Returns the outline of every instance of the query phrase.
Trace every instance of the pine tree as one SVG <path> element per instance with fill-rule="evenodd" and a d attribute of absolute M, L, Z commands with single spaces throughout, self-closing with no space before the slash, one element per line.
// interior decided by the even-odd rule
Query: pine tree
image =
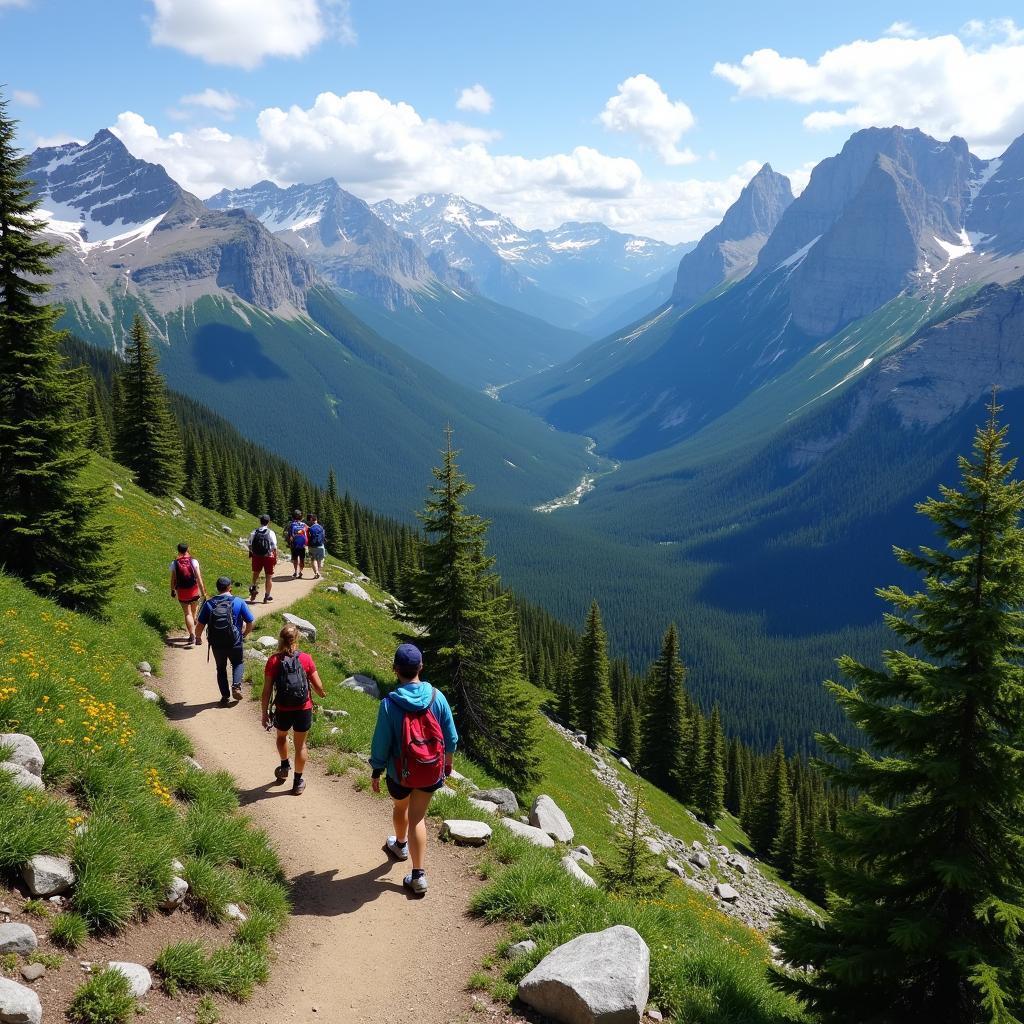
<path fill-rule="evenodd" d="M 697 783 L 697 807 L 699 815 L 706 823 L 713 826 L 723 814 L 724 808 L 726 770 L 726 747 L 718 705 L 715 703 L 706 733 L 702 773 Z"/>
<path fill-rule="evenodd" d="M 734 736 L 729 744 L 727 775 L 727 780 L 724 801 L 725 808 L 736 817 L 740 816 L 743 799 L 744 778 L 742 754 L 740 740 Z"/>
<path fill-rule="evenodd" d="M 751 811 L 748 831 L 755 851 L 760 858 L 767 859 L 775 842 L 781 831 L 789 813 L 791 799 L 787 763 L 781 738 L 775 748 L 768 765 L 763 784 L 760 788 L 754 805 Z"/>
<path fill-rule="evenodd" d="M 619 723 L 618 736 L 618 745 L 621 755 L 632 763 L 637 763 L 639 756 L 641 743 L 640 718 L 635 703 L 630 699 L 623 708 Z"/>
<path fill-rule="evenodd" d="M 687 706 L 688 714 L 683 717 L 686 727 L 682 765 L 678 792 L 680 800 L 691 805 L 698 805 L 701 781 L 704 771 L 704 761 L 706 724 L 698 706 L 687 698 Z"/>
<path fill-rule="evenodd" d="M 588 744 L 592 749 L 612 738 L 614 731 L 614 707 L 610 690 L 607 639 L 597 602 L 593 600 L 577 650 L 573 688 L 575 693 L 576 723 L 579 728 L 586 732 Z"/>
<path fill-rule="evenodd" d="M 671 794 L 678 795 L 684 766 L 683 755 L 687 732 L 684 720 L 684 688 L 685 671 L 680 660 L 677 630 L 673 623 L 665 633 L 659 658 L 652 668 L 646 694 L 641 743 L 641 761 L 646 777 L 658 787 Z"/>
<path fill-rule="evenodd" d="M 818 904 L 824 904 L 825 898 L 824 866 L 823 862 L 824 852 L 819 837 L 820 831 L 824 828 L 827 817 L 820 810 L 812 808 L 801 830 L 795 863 L 793 869 L 793 884 L 799 891 Z"/>
<path fill-rule="evenodd" d="M 910 594 L 893 585 L 878 592 L 896 610 L 885 618 L 902 643 L 886 653 L 881 671 L 844 656 L 839 665 L 854 687 L 828 686 L 851 721 L 867 735 L 872 751 L 857 749 L 831 736 L 819 738 L 836 763 L 827 770 L 831 778 L 863 795 L 854 808 L 843 812 L 837 833 L 821 833 L 834 860 L 825 867 L 832 896 L 828 920 L 814 923 L 787 915 L 779 938 L 787 960 L 814 968 L 814 972 L 774 980 L 800 997 L 826 1022 L 927 1021 L 936 1024 L 985 1024 L 1020 1021 L 1024 1007 L 1024 974 L 1021 970 L 1021 931 L 1024 920 L 1024 784 L 1020 769 L 1024 754 L 1024 485 L 1013 478 L 1015 462 L 1003 460 L 1007 428 L 999 426 L 994 397 L 987 424 L 977 430 L 972 458 L 960 458 L 961 489 L 947 487 L 917 507 L 935 525 L 942 546 L 895 551 L 900 563 L 924 576 L 925 588 Z"/>
<path fill-rule="evenodd" d="M 643 807 L 641 791 L 638 785 L 634 792 L 627 823 L 616 835 L 611 862 L 601 864 L 600 873 L 604 887 L 610 893 L 627 895 L 637 899 L 653 899 L 661 895 L 670 880 L 659 857 L 653 853 L 647 844 L 643 829 Z"/>
<path fill-rule="evenodd" d="M 516 617 L 491 568 L 494 560 L 485 554 L 486 521 L 466 511 L 464 503 L 473 486 L 460 473 L 448 427 L 442 465 L 433 471 L 436 480 L 421 517 L 426 535 L 421 554 L 423 566 L 414 581 L 410 615 L 427 629 L 424 654 L 429 676 L 448 695 L 467 751 L 517 788 L 523 789 L 537 778 L 535 714 L 522 680 Z"/>
<path fill-rule="evenodd" d="M 112 453 L 111 439 L 105 414 L 100 401 L 95 382 L 89 390 L 89 396 L 87 413 L 88 423 L 87 444 L 92 451 L 99 455 L 109 458 Z"/>
<path fill-rule="evenodd" d="M 176 423 L 170 413 L 164 381 L 158 369 L 156 356 L 150 345 L 148 331 L 141 316 L 135 314 L 124 355 L 124 365 L 118 376 L 121 399 L 115 419 L 115 444 L 118 460 L 132 471 L 139 485 L 154 495 L 168 495 L 178 488 L 181 482 L 182 444 Z"/>
<path fill-rule="evenodd" d="M 0 99 L 0 467 L 0 563 L 6 572 L 20 577 L 33 588 L 66 606 L 93 613 L 103 612 L 118 568 L 104 554 L 105 532 L 97 520 L 106 503 L 103 488 L 88 486 L 81 477 L 91 455 L 87 446 L 89 424 L 82 411 L 87 399 L 85 377 L 81 370 L 70 370 L 60 350 L 62 335 L 54 329 L 61 309 L 35 301 L 48 290 L 40 278 L 48 275 L 59 248 L 34 238 L 43 225 L 34 215 L 38 207 L 25 176 L 28 160 L 15 149 L 16 122 L 7 116 L 6 100 Z"/>
<path fill-rule="evenodd" d="M 802 823 L 799 803 L 795 800 L 791 800 L 782 826 L 771 849 L 771 862 L 785 879 L 792 879 L 797 865 L 802 838 Z"/>

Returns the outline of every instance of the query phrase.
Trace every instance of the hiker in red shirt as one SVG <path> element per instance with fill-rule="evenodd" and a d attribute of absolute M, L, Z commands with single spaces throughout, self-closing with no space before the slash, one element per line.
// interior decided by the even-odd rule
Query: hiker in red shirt
<path fill-rule="evenodd" d="M 198 561 L 190 555 L 188 544 L 178 543 L 178 557 L 170 563 L 170 588 L 172 598 L 176 598 L 181 605 L 188 634 L 186 648 L 202 642 L 196 636 L 196 613 L 200 595 L 205 602 L 207 595 Z"/>
<path fill-rule="evenodd" d="M 322 698 L 326 695 L 313 660 L 308 654 L 298 650 L 298 628 L 289 624 L 280 629 L 278 651 L 270 657 L 265 668 L 265 681 L 261 699 L 263 727 L 268 730 L 273 726 L 277 731 L 276 742 L 281 764 L 275 769 L 275 777 L 282 782 L 286 780 L 291 768 L 287 743 L 288 731 L 292 730 L 295 752 L 295 771 L 292 790 L 293 795 L 300 795 L 306 786 L 303 775 L 306 759 L 306 736 L 312 724 L 313 704 L 310 687 Z"/>

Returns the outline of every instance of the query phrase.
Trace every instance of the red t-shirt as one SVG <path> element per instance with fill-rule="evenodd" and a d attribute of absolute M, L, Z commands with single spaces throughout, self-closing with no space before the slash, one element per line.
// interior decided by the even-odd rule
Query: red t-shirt
<path fill-rule="evenodd" d="M 281 656 L 278 652 L 269 657 L 265 670 L 265 679 L 272 682 L 276 679 L 277 671 Z M 299 652 L 299 661 L 307 676 L 311 677 L 316 671 L 316 666 L 310 655 L 304 652 Z M 277 710 L 286 711 L 308 710 L 313 707 L 312 694 L 312 689 L 310 686 L 310 695 L 307 699 L 306 703 L 300 706 L 294 706 L 276 705 Z"/>

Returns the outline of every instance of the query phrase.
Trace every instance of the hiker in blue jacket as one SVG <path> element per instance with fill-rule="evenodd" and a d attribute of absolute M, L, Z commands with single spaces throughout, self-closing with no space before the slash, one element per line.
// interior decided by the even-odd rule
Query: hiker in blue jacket
<path fill-rule="evenodd" d="M 428 887 L 424 866 L 427 836 L 424 819 L 432 797 L 451 772 L 458 736 L 449 704 L 442 693 L 420 677 L 423 666 L 421 651 L 412 644 L 401 644 L 396 651 L 393 666 L 400 685 L 380 703 L 371 749 L 372 787 L 374 792 L 380 792 L 380 776 L 386 772 L 386 784 L 393 801 L 394 835 L 388 837 L 383 849 L 400 862 L 412 858 L 412 871 L 403 879 L 403 885 L 415 895 L 424 896 Z"/>

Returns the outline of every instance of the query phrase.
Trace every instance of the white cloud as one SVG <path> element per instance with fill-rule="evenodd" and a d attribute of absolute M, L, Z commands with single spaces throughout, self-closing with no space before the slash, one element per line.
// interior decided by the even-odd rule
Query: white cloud
<path fill-rule="evenodd" d="M 182 96 L 178 102 L 184 106 L 205 108 L 226 119 L 230 119 L 241 104 L 240 99 L 232 93 L 207 87 L 202 92 Z"/>
<path fill-rule="evenodd" d="M 463 88 L 456 102 L 456 109 L 488 114 L 493 110 L 493 98 L 483 85 L 477 83 L 469 87 Z"/>
<path fill-rule="evenodd" d="M 40 136 L 38 135 L 33 137 L 32 148 L 47 148 L 60 146 L 72 142 L 83 146 L 87 140 L 65 133 L 57 133 L 49 136 Z"/>
<path fill-rule="evenodd" d="M 825 52 L 815 61 L 786 56 L 767 48 L 745 55 L 739 64 L 716 63 L 714 73 L 735 86 L 739 97 L 784 99 L 814 108 L 802 122 L 808 130 L 850 129 L 897 124 L 917 128 L 942 139 L 954 134 L 963 136 L 981 156 L 995 155 L 1024 130 L 1024 32 L 1007 19 L 996 22 L 970 23 L 963 34 L 983 41 L 969 46 L 957 35 L 916 38 L 887 38 L 855 41 Z"/>
<path fill-rule="evenodd" d="M 7 7 L 24 7 L 28 6 L 28 0 L 0 0 L 0 9 Z"/>
<path fill-rule="evenodd" d="M 38 94 L 28 90 L 20 90 L 16 89 L 11 92 L 11 97 L 14 103 L 24 107 L 37 108 L 42 105 L 42 101 Z"/>
<path fill-rule="evenodd" d="M 922 34 L 910 23 L 905 21 L 895 21 L 884 31 L 886 36 L 901 38 L 916 38 Z"/>
<path fill-rule="evenodd" d="M 355 41 L 347 0 L 152 0 L 155 16 L 151 25 L 151 38 L 154 43 L 175 48 L 214 64 L 223 64 L 252 69 L 268 57 L 300 57 L 331 35 L 347 44 Z"/>
<path fill-rule="evenodd" d="M 619 84 L 617 94 L 608 100 L 599 118 L 607 130 L 635 135 L 655 150 L 667 165 L 679 165 L 692 162 L 698 158 L 690 149 L 680 150 L 677 145 L 683 134 L 693 127 L 695 120 L 690 108 L 683 101 L 671 101 L 657 81 L 645 74 L 637 74 Z"/>

